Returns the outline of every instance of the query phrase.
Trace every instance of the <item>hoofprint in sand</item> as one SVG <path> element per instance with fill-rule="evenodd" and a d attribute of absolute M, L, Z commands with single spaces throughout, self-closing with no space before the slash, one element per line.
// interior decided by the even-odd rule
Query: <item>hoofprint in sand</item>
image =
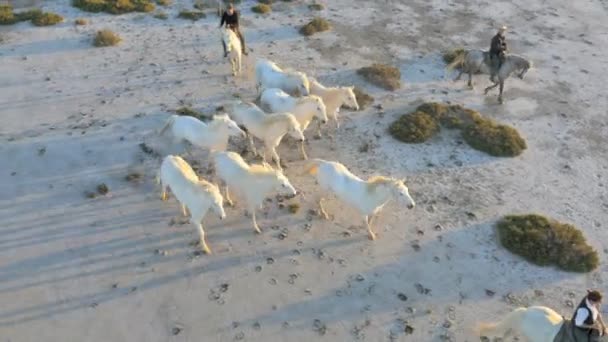
<path fill-rule="evenodd" d="M 386 341 L 475 341 L 471 329 L 478 320 L 498 320 L 517 305 L 535 304 L 551 307 L 568 316 L 586 287 L 604 288 L 604 264 L 596 272 L 583 276 L 532 266 L 497 246 L 493 224 L 502 214 L 536 211 L 580 226 L 595 248 L 604 251 L 606 215 L 606 97 L 601 76 L 606 73 L 606 8 L 598 1 L 543 1 L 479 2 L 410 1 L 389 6 L 386 1 L 328 0 L 324 12 L 312 13 L 303 2 L 276 2 L 270 15 L 258 16 L 250 13 L 251 0 L 243 3 L 244 34 L 253 52 L 243 60 L 244 75 L 233 79 L 227 61 L 223 59 L 216 16 L 194 22 L 175 18 L 179 9 L 191 6 L 190 1 L 173 1 L 166 22 L 141 13 L 116 16 L 83 13 L 69 6 L 69 0 L 47 1 L 42 8 L 62 14 L 66 22 L 49 28 L 32 27 L 29 23 L 0 27 L 0 141 L 0 335 L 6 341 L 101 341 L 311 341 Z M 161 203 L 153 178 L 163 154 L 182 153 L 157 135 L 170 110 L 187 104 L 208 113 L 237 94 L 248 101 L 255 98 L 252 69 L 256 55 L 310 73 L 326 85 L 353 85 L 365 88 L 383 107 L 342 113 L 343 123 L 333 139 L 310 140 L 306 149 L 311 158 L 339 161 L 364 178 L 377 173 L 406 178 L 417 209 L 397 211 L 394 202 L 385 208 L 375 224 L 378 240 L 370 242 L 354 211 L 334 199 L 323 203 L 334 220 L 324 221 L 309 213 L 315 181 L 300 175 L 304 166 L 293 143 L 279 146 L 287 177 L 303 195 L 292 199 L 267 201 L 258 220 L 265 233 L 256 236 L 241 207 L 227 208 L 227 218 L 221 223 L 212 215 L 204 219 L 207 237 L 216 254 L 201 257 L 189 243 L 197 234 L 181 220 L 176 202 Z M 527 138 L 529 149 L 520 157 L 509 159 L 492 158 L 466 147 L 448 130 L 424 145 L 407 145 L 394 141 L 385 130 L 397 116 L 428 100 L 458 102 L 516 127 Z M 524 81 L 512 77 L 506 82 L 504 106 L 497 105 L 496 95 L 482 96 L 487 76 L 473 77 L 478 87 L 473 91 L 444 77 L 440 51 L 455 47 L 486 48 L 498 24 L 512 28 L 508 35 L 511 50 L 535 61 Z M 392 94 L 370 86 L 355 75 L 356 68 L 383 61 L 401 67 L 404 87 Z M 333 31 L 304 38 L 296 30 L 316 13 L 332 21 Z M 116 47 L 92 48 L 91 34 L 104 27 L 118 32 L 124 40 Z M 89 199 L 82 195 L 104 182 L 111 189 L 107 195 Z M 144 174 L 140 182 L 127 182 L 124 177 L 133 172 Z M 90 25 L 74 27 L 73 20 L 82 17 L 92 20 Z M 290 203 L 301 204 L 295 215 L 286 210 Z M 194 153 L 203 165 L 207 153 Z"/>

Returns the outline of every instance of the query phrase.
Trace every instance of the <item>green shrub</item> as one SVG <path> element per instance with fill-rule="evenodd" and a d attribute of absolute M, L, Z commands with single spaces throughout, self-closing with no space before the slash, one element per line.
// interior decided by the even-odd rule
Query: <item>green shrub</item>
<path fill-rule="evenodd" d="M 152 0 L 72 0 L 72 5 L 84 11 L 97 13 L 100 12 L 104 12 L 114 14 L 121 14 L 133 12 L 150 12 L 154 10 L 155 6 Z"/>
<path fill-rule="evenodd" d="M 121 39 L 117 34 L 110 30 L 106 29 L 97 32 L 93 42 L 94 47 L 104 47 L 117 45 L 121 40 Z"/>
<path fill-rule="evenodd" d="M 597 268 L 599 261 L 598 253 L 588 245 L 581 231 L 572 225 L 558 222 L 539 215 L 532 214 L 530 215 L 517 215 L 507 216 L 497 223 L 497 228 L 501 244 L 512 253 L 516 254 L 533 263 L 542 266 L 554 265 L 563 270 L 574 272 L 589 272 Z"/>
<path fill-rule="evenodd" d="M 11 25 L 17 22 L 18 22 L 18 20 L 15 16 L 12 9 L 12 6 L 8 5 L 0 5 L 0 25 Z"/>
<path fill-rule="evenodd" d="M 321 4 L 315 3 L 308 5 L 309 10 L 320 11 L 324 9 L 324 6 Z"/>
<path fill-rule="evenodd" d="M 178 17 L 184 19 L 193 20 L 191 21 L 196 21 L 202 18 L 206 17 L 205 13 L 201 11 L 182 10 L 179 14 Z"/>
<path fill-rule="evenodd" d="M 365 79 L 369 82 L 377 86 L 387 90 L 393 91 L 398 89 L 402 86 L 400 81 L 401 77 L 400 69 L 389 65 L 381 64 L 376 63 L 368 67 L 364 67 L 357 70 L 357 74 L 361 75 Z"/>
<path fill-rule="evenodd" d="M 274 1 L 272 0 L 259 0 L 257 1 L 261 4 L 271 5 Z"/>
<path fill-rule="evenodd" d="M 369 106 L 370 104 L 374 102 L 374 98 L 368 94 L 358 87 L 354 87 L 353 91 L 357 100 L 358 106 L 359 104 L 359 109 L 362 110 Z"/>
<path fill-rule="evenodd" d="M 465 108 L 460 105 L 451 105 L 434 102 L 428 102 L 419 106 L 415 111 L 421 111 L 430 115 L 443 126 L 449 129 L 462 129 L 482 119 L 481 115 L 477 112 L 473 110 Z"/>
<path fill-rule="evenodd" d="M 167 20 L 168 19 L 168 15 L 164 12 L 159 12 L 154 15 L 155 18 L 163 20 Z"/>
<path fill-rule="evenodd" d="M 331 27 L 330 23 L 326 20 L 322 18 L 318 17 L 316 17 L 311 21 L 307 24 L 302 27 L 301 26 L 300 32 L 301 34 L 306 36 L 310 36 L 316 33 L 321 32 L 327 31 L 331 29 Z"/>
<path fill-rule="evenodd" d="M 32 19 L 32 23 L 36 26 L 49 26 L 54 25 L 63 21 L 64 19 L 63 17 L 57 14 L 48 12 L 46 12 Z"/>
<path fill-rule="evenodd" d="M 407 143 L 423 143 L 439 132 L 440 128 L 436 120 L 433 119 L 429 114 L 422 112 L 414 112 L 414 113 L 402 116 L 397 120 L 392 123 L 389 127 L 389 133 L 398 140 Z"/>
<path fill-rule="evenodd" d="M 271 10 L 272 10 L 270 6 L 265 4 L 257 4 L 251 8 L 254 13 L 265 14 L 271 12 Z"/>
<path fill-rule="evenodd" d="M 444 52 L 442 55 L 443 61 L 447 64 L 449 64 L 453 62 L 456 58 L 457 57 L 462 54 L 466 52 L 465 51 L 463 48 L 458 48 L 450 51 Z"/>
<path fill-rule="evenodd" d="M 509 126 L 497 123 L 490 119 L 485 118 L 473 124 L 469 125 L 461 132 L 464 139 L 469 145 L 475 149 L 497 157 L 512 157 L 520 155 L 526 148 L 526 142 L 519 134 L 517 130 Z"/>
<path fill-rule="evenodd" d="M 161 6 L 170 6 L 172 3 L 172 1 L 170 0 L 156 0 L 156 3 Z"/>

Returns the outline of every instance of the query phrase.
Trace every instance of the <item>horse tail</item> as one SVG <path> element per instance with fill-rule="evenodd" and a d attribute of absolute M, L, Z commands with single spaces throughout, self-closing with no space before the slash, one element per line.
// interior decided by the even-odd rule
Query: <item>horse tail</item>
<path fill-rule="evenodd" d="M 463 66 L 467 56 L 468 52 L 464 51 L 462 51 L 456 55 L 453 61 L 449 64 L 448 64 L 446 68 L 449 70 L 453 70 L 454 68 Z"/>
<path fill-rule="evenodd" d="M 173 126 L 174 123 L 177 116 L 177 115 L 174 114 L 169 117 L 165 124 L 162 128 L 159 133 L 159 135 L 163 135 L 166 131 L 168 129 Z"/>
<path fill-rule="evenodd" d="M 320 159 L 311 159 L 305 169 L 302 175 L 307 175 L 305 174 L 312 175 L 317 175 L 320 164 L 323 161 Z"/>
<path fill-rule="evenodd" d="M 507 315 L 502 321 L 495 323 L 481 323 L 477 326 L 476 331 L 479 336 L 499 336 L 503 337 L 511 329 L 520 327 L 524 316 L 527 312 L 526 308 L 521 307 L 514 310 Z"/>

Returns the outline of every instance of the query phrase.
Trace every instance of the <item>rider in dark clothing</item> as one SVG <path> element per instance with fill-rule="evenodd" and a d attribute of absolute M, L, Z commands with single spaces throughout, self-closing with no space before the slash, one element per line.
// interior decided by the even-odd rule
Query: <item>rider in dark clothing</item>
<path fill-rule="evenodd" d="M 223 14 L 221 19 L 220 28 L 226 23 L 226 27 L 231 29 L 235 32 L 241 43 L 242 51 L 243 55 L 249 55 L 246 51 L 244 38 L 240 30 L 239 23 L 239 15 L 232 4 L 229 4 L 227 10 Z M 224 53 L 224 57 L 227 57 L 227 48 L 224 42 L 223 43 Z"/>
<path fill-rule="evenodd" d="M 491 77 L 491 81 L 494 82 L 495 77 L 500 69 L 505 59 L 505 54 L 507 50 L 507 45 L 505 35 L 507 28 L 504 26 L 499 29 L 496 35 L 492 38 L 491 42 L 490 53 L 489 51 L 491 61 L 493 65 Z"/>
<path fill-rule="evenodd" d="M 577 329 L 583 329 L 588 335 L 588 340 L 591 342 L 599 341 L 601 336 L 606 333 L 606 328 L 603 322 L 599 309 L 602 300 L 602 296 L 600 292 L 593 290 L 595 291 L 588 291 L 588 293 L 578 306 L 572 318 L 572 321 Z M 586 341 L 579 341 L 582 342 L 588 342 Z"/>

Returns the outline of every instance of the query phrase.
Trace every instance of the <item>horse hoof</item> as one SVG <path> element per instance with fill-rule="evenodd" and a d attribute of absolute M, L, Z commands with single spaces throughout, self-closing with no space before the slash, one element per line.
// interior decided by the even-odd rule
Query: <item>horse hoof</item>
<path fill-rule="evenodd" d="M 370 233 L 369 235 L 368 233 L 368 239 L 374 241 L 372 240 L 376 240 L 376 235 L 374 233 Z"/>
<path fill-rule="evenodd" d="M 258 235 L 262 234 L 262 232 L 259 228 L 255 227 L 254 229 L 256 234 Z"/>

